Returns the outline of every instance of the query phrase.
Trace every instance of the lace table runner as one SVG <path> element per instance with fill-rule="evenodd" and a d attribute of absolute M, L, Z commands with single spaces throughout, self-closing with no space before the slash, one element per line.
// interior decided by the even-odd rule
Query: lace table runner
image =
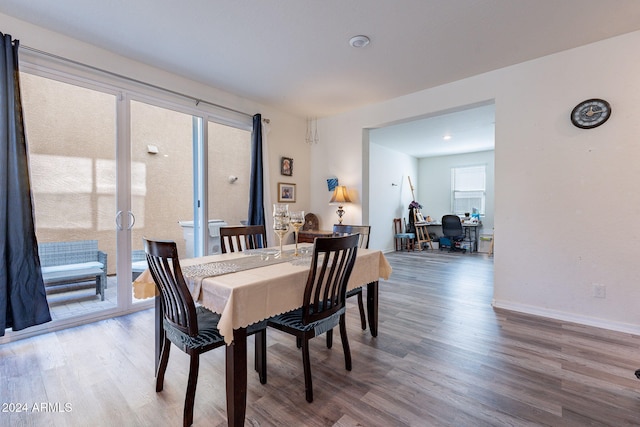
<path fill-rule="evenodd" d="M 294 256 L 294 250 L 284 250 L 282 256 L 278 256 L 280 251 L 268 248 L 270 249 L 255 249 L 242 251 L 245 256 L 226 261 L 218 261 L 182 267 L 182 272 L 186 279 L 194 283 L 199 287 L 202 281 L 206 278 L 272 265 L 281 263 L 290 262 L 295 265 L 310 265 L 312 251 L 298 249 L 299 256 Z"/>

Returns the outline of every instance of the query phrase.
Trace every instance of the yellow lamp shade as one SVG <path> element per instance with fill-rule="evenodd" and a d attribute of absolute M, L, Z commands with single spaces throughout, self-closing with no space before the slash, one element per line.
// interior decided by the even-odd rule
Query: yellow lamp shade
<path fill-rule="evenodd" d="M 350 198 L 347 190 L 345 186 L 337 186 L 334 190 L 334 192 L 332 198 L 331 197 L 330 203 L 338 203 L 336 204 L 348 203 L 352 202 Z"/>

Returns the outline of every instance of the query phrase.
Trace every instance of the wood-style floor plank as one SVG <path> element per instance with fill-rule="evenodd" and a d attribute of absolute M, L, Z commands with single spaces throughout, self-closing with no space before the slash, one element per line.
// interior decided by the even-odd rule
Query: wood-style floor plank
<path fill-rule="evenodd" d="M 375 338 L 361 329 L 355 301 L 349 301 L 347 321 L 353 359 L 353 371 L 345 371 L 340 339 L 334 340 L 334 348 L 328 350 L 322 337 L 311 342 L 314 401 L 311 405 L 305 401 L 301 355 L 290 335 L 268 330 L 268 384 L 262 386 L 252 368 L 252 337 L 249 344 L 249 367 L 246 426 L 340 426 L 640 426 L 640 382 L 633 374 L 640 365 L 640 337 L 633 335 L 500 310 L 492 309 L 493 261 L 484 255 L 425 251 L 387 254 L 394 271 L 389 281 L 380 281 L 379 337 Z M 181 426 L 189 358 L 173 347 L 162 393 L 156 393 L 153 369 L 153 314 L 151 310 L 2 345 L 0 349 L 0 402 L 8 412 L 0 412 L 0 425 L 21 426 Z M 224 352 L 215 350 L 202 356 L 194 414 L 194 426 L 226 426 Z M 15 412 L 16 405 L 26 405 L 27 412 Z"/>

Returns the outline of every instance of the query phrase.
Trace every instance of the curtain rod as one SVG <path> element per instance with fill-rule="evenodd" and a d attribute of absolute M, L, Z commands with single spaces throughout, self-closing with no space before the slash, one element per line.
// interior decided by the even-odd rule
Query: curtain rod
<path fill-rule="evenodd" d="M 25 49 L 32 52 L 76 65 L 125 80 L 139 84 L 185 98 L 194 101 L 196 106 L 202 103 L 231 112 L 243 115 L 249 117 L 253 117 L 253 115 L 228 107 L 215 103 L 201 99 L 179 92 L 139 80 L 123 75 L 86 64 L 70 59 L 47 52 L 43 51 L 24 45 L 20 44 L 19 48 Z M 263 119 L 268 123 L 269 123 L 269 119 Z"/>

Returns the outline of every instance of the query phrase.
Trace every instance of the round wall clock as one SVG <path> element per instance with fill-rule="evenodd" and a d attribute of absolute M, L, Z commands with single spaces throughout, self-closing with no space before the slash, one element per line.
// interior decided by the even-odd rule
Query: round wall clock
<path fill-rule="evenodd" d="M 571 112 L 571 121 L 576 126 L 583 129 L 590 129 L 601 125 L 607 121 L 611 115 L 611 106 L 607 101 L 600 99 L 589 99 L 578 104 Z"/>

